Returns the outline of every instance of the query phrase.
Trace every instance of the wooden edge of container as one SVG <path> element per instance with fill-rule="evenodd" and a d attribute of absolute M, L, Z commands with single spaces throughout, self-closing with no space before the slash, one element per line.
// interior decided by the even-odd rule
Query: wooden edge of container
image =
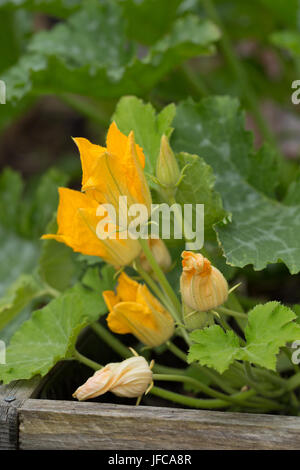
<path fill-rule="evenodd" d="M 41 380 L 38 376 L 28 381 L 22 380 L 16 381 L 4 386 L 0 386 L 0 450 L 14 450 L 18 448 L 18 437 L 19 433 L 18 422 L 18 411 L 23 402 L 28 398 L 35 396 L 36 393 L 40 386 Z"/>
<path fill-rule="evenodd" d="M 137 450 L 143 449 L 162 450 L 243 449 L 251 450 L 264 449 L 300 449 L 300 418 L 294 417 L 222 412 L 151 407 L 118 405 L 84 402 L 26 399 L 19 409 L 19 449 L 48 449 Z"/>

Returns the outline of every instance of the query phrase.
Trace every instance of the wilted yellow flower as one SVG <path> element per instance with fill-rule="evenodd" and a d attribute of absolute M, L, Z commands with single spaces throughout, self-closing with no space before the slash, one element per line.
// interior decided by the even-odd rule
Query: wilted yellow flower
<path fill-rule="evenodd" d="M 183 261 L 182 262 L 183 270 L 180 281 L 181 294 L 185 304 L 192 309 L 203 312 L 213 309 L 223 304 L 228 299 L 228 285 L 226 280 L 222 274 L 218 269 L 211 265 L 210 261 L 204 257 L 199 253 L 184 251 L 182 254 Z"/>
<path fill-rule="evenodd" d="M 153 255 L 157 263 L 164 272 L 168 271 L 171 267 L 172 261 L 169 251 L 164 242 L 160 239 L 148 239 L 148 243 Z M 151 272 L 152 269 L 143 251 L 140 256 L 141 267 L 147 272 Z"/>
<path fill-rule="evenodd" d="M 97 397 L 109 391 L 120 397 L 129 397 L 127 398 L 139 397 L 145 392 L 151 383 L 153 375 L 151 369 L 143 356 L 135 356 L 118 363 L 110 363 L 98 371 L 73 393 L 73 397 L 81 401 Z"/>
<path fill-rule="evenodd" d="M 145 158 L 142 149 L 135 144 L 133 132 L 127 137 L 119 131 L 114 121 L 110 126 L 107 136 L 107 149 L 93 144 L 83 138 L 74 139 L 80 151 L 83 175 L 82 180 L 82 192 L 75 191 L 67 188 L 59 188 L 60 199 L 57 218 L 58 228 L 57 234 L 48 234 L 43 236 L 44 239 L 54 239 L 71 247 L 74 251 L 89 255 L 99 256 L 109 263 L 117 267 L 128 265 L 140 254 L 141 250 L 138 240 L 133 240 L 127 233 L 127 227 L 118 227 L 113 220 L 110 220 L 103 204 L 109 204 L 114 207 L 117 216 L 119 212 L 119 196 L 127 196 L 127 207 L 134 203 L 145 204 L 150 216 L 151 198 L 150 191 L 143 172 Z M 97 235 L 97 226 L 105 218 L 105 230 L 114 234 L 115 238 L 110 237 L 103 239 Z M 98 210 L 103 206 L 103 212 Z"/>
<path fill-rule="evenodd" d="M 130 333 L 134 335 L 144 344 L 151 347 L 156 347 L 167 341 L 172 335 L 174 331 L 174 321 L 169 313 L 151 293 L 146 286 L 138 283 L 130 278 L 123 272 L 119 277 L 116 292 L 112 291 L 104 291 L 103 296 L 110 313 L 107 318 L 107 322 L 110 329 L 114 332 L 120 334 L 126 334 Z"/>

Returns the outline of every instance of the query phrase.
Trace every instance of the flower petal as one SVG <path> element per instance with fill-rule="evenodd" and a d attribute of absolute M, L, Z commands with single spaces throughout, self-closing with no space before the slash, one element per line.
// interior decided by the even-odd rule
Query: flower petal
<path fill-rule="evenodd" d="M 115 122 L 113 121 L 109 128 L 106 141 L 107 145 L 107 148 L 109 152 L 116 155 L 120 158 L 124 155 L 126 150 L 128 137 L 119 130 Z M 137 143 L 135 145 L 136 150 L 140 164 L 144 168 L 145 166 L 145 157 L 142 149 Z"/>
<path fill-rule="evenodd" d="M 59 188 L 59 195 L 60 199 L 59 203 L 57 219 L 58 227 L 58 231 L 56 235 L 52 234 L 44 235 L 42 239 L 55 239 L 66 244 L 71 247 L 74 251 L 89 255 L 105 257 L 106 253 L 105 248 L 96 235 L 89 227 L 82 218 L 81 211 L 85 209 L 90 210 L 92 206 L 95 213 L 98 206 L 97 202 L 90 199 L 85 195 L 77 191 L 66 188 Z"/>
<path fill-rule="evenodd" d="M 73 140 L 77 146 L 80 153 L 81 162 L 82 168 L 82 186 L 84 186 L 88 180 L 93 174 L 93 171 L 98 158 L 102 153 L 106 152 L 106 148 L 91 143 L 88 139 L 82 138 L 74 138 Z"/>

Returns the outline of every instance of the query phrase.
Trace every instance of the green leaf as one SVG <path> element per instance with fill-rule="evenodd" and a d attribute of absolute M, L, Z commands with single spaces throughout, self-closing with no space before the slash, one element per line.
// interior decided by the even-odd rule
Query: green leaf
<path fill-rule="evenodd" d="M 300 326 L 293 322 L 296 318 L 295 312 L 277 302 L 269 302 L 265 304 L 256 306 L 249 314 L 247 326 L 245 330 L 245 334 L 247 345 L 241 354 L 240 358 L 269 369 L 276 370 L 276 357 L 281 347 L 286 345 L 286 343 L 300 338 Z"/>
<path fill-rule="evenodd" d="M 287 3 L 286 0 L 259 0 L 262 5 L 268 8 L 273 15 L 274 15 L 275 19 L 286 25 L 291 26 L 297 26 L 297 20 L 299 12 L 299 5 L 298 0 L 289 0 Z"/>
<path fill-rule="evenodd" d="M 193 212 L 195 212 L 195 204 L 204 204 L 204 214 L 205 232 L 206 238 L 210 235 L 214 224 L 224 219 L 228 216 L 223 208 L 221 197 L 214 189 L 215 183 L 215 177 L 211 167 L 201 158 L 196 155 L 191 155 L 183 152 L 183 153 L 176 155 L 181 169 L 188 165 L 184 173 L 185 175 L 176 192 L 176 202 L 183 204 L 193 204 Z M 193 220 L 195 220 L 195 216 L 193 216 Z"/>
<path fill-rule="evenodd" d="M 87 287 L 89 287 L 95 291 L 102 292 L 100 291 L 112 289 L 116 283 L 115 275 L 116 271 L 112 266 L 108 265 L 104 265 L 101 269 L 101 276 L 99 275 L 99 271 L 98 267 L 90 267 L 86 272 L 82 279 L 82 283 Z"/>
<path fill-rule="evenodd" d="M 215 369 L 222 374 L 229 366 L 237 356 L 239 352 L 239 340 L 233 331 L 224 332 L 224 331 L 219 325 L 215 325 L 208 328 L 193 331 L 190 335 L 191 339 L 197 343 L 190 347 L 188 358 L 189 363 L 196 361 L 201 362 L 199 363 Z"/>
<path fill-rule="evenodd" d="M 46 307 L 33 313 L 31 318 L 24 323 L 12 338 L 6 352 L 6 365 L 0 365 L 0 379 L 5 383 L 20 379 L 28 379 L 39 374 L 43 376 L 59 361 L 72 357 L 75 344 L 79 333 L 83 327 L 98 319 L 101 308 L 101 297 L 94 292 L 86 290 L 82 285 L 78 285 L 49 303 Z"/>
<path fill-rule="evenodd" d="M 99 273 L 98 267 L 90 267 L 86 272 L 82 280 L 83 285 L 93 290 L 99 297 L 97 301 L 99 304 L 99 314 L 102 315 L 107 313 L 107 307 L 104 301 L 102 294 L 104 290 L 113 290 L 116 283 L 115 270 L 112 266 L 104 265 Z"/>
<path fill-rule="evenodd" d="M 55 168 L 50 168 L 41 177 L 33 197 L 30 203 L 30 213 L 29 224 L 31 228 L 31 236 L 37 237 L 43 234 L 46 229 L 47 224 L 48 224 L 57 208 L 59 199 L 58 194 L 58 187 L 67 185 L 69 178 L 65 173 Z"/>
<path fill-rule="evenodd" d="M 232 331 L 224 331 L 221 327 L 216 325 L 202 330 L 197 330 L 191 333 L 190 337 L 196 344 L 191 345 L 188 357 L 189 362 L 197 361 L 201 364 L 211 367 L 222 373 L 236 360 L 243 360 L 268 369 L 276 371 L 276 358 L 279 352 L 281 346 L 285 346 L 288 342 L 300 339 L 300 325 L 295 322 L 296 314 L 290 309 L 282 305 L 278 302 L 269 302 L 263 305 L 258 305 L 251 310 L 248 315 L 248 322 L 245 331 L 246 345 L 240 348 L 238 336 Z"/>
<path fill-rule="evenodd" d="M 36 11 L 40 13 L 45 13 L 53 16 L 64 17 L 75 11 L 80 7 L 81 0 L 0 0 L 0 8 L 7 10 L 10 10 L 22 8 L 27 9 L 31 11 Z"/>
<path fill-rule="evenodd" d="M 278 157 L 277 151 L 269 144 L 265 144 L 257 151 L 259 152 L 253 154 L 250 159 L 250 164 L 248 172 L 247 181 L 258 190 L 270 197 L 275 197 L 275 191 L 279 183 L 279 179 L 278 174 L 279 170 Z"/>
<path fill-rule="evenodd" d="M 151 45 L 168 32 L 176 17 L 177 11 L 179 6 L 183 0 L 155 0 L 139 0 L 138 2 L 135 0 L 121 0 L 120 4 L 122 5 L 125 16 L 128 22 L 127 32 L 130 38 L 134 39 L 144 44 Z"/>
<path fill-rule="evenodd" d="M 300 55 L 300 34 L 298 31 L 288 30 L 283 30 L 285 31 L 280 31 L 276 32 L 271 35 L 271 41 L 275 46 L 280 47 L 286 49 L 293 54 L 293 55 L 298 56 Z"/>
<path fill-rule="evenodd" d="M 297 323 L 299 323 L 300 325 L 300 305 L 298 304 L 294 304 L 296 305 L 293 305 L 292 309 L 296 314 L 297 318 L 296 319 Z"/>
<path fill-rule="evenodd" d="M 15 281 L 23 273 L 31 273 L 36 265 L 39 253 L 40 245 L 38 238 L 44 231 L 47 223 L 57 207 L 58 201 L 58 195 L 57 186 L 66 183 L 66 176 L 62 173 L 52 168 L 38 180 L 37 184 L 32 191 L 24 190 L 24 185 L 22 179 L 18 173 L 10 169 L 6 169 L 0 175 L 0 241 L 1 245 L 0 260 L 0 297 L 11 283 Z"/>
<path fill-rule="evenodd" d="M 171 131 L 170 126 L 175 115 L 175 107 L 172 103 L 157 115 L 151 103 L 145 104 L 138 98 L 129 96 L 121 98 L 116 108 L 115 113 L 112 118 L 117 124 L 120 130 L 127 135 L 133 130 L 135 135 L 136 142 L 143 148 L 146 158 L 146 171 L 154 175 L 156 165 L 156 161 L 159 155 L 160 141 L 163 134 L 169 135 Z"/>
<path fill-rule="evenodd" d="M 5 74 L 4 79 L 7 84 L 7 100 L 12 101 L 19 100 L 32 91 L 36 93 L 72 93 L 99 98 L 119 97 L 125 94 L 135 94 L 139 95 L 151 90 L 159 80 L 180 63 L 192 57 L 213 52 L 213 43 L 219 39 L 220 34 L 216 26 L 209 21 L 191 15 L 177 19 L 168 35 L 153 45 L 141 60 L 135 53 L 136 45 L 128 40 L 125 33 L 126 23 L 122 13 L 122 8 L 115 2 L 106 0 L 100 3 L 91 0 L 86 6 L 68 18 L 67 22 L 58 24 L 49 31 L 42 31 L 36 34 L 28 45 L 27 52 L 18 63 Z"/>
<path fill-rule="evenodd" d="M 38 256 L 38 243 L 20 237 L 13 232 L 6 230 L 0 225 L 0 242 L 1 246 L 0 255 L 0 295 L 2 295 L 9 285 L 13 282 L 22 274 L 31 272 L 36 264 Z"/>
<path fill-rule="evenodd" d="M 1 199 L 0 212 L 0 217 L 1 225 L 9 229 L 17 230 L 20 213 L 20 205 L 21 197 L 23 192 L 24 186 L 22 179 L 19 173 L 9 168 L 5 168 L 0 175 L 0 195 Z"/>
<path fill-rule="evenodd" d="M 187 151 L 191 153 L 200 155 L 213 169 L 216 176 L 216 183 L 215 188 L 221 195 L 225 210 L 232 213 L 232 224 L 219 223 L 215 228 L 221 245 L 228 264 L 233 266 L 242 267 L 252 263 L 256 270 L 264 269 L 268 264 L 283 261 L 288 267 L 291 273 L 296 275 L 300 270 L 300 240 L 299 236 L 300 222 L 300 205 L 289 207 L 265 196 L 261 191 L 262 186 L 268 181 L 268 177 L 263 178 L 259 177 L 255 181 L 253 169 L 254 163 L 253 157 L 254 153 L 251 133 L 244 130 L 244 116 L 239 107 L 238 100 L 227 97 L 209 97 L 196 104 L 190 101 L 179 104 L 173 124 L 175 128 L 172 144 L 177 151 Z M 258 174 L 262 171 L 257 167 Z M 259 160 L 263 157 L 262 151 Z M 266 147 L 263 152 L 267 152 Z"/>
<path fill-rule="evenodd" d="M 42 287 L 33 276 L 29 275 L 21 275 L 19 279 L 18 279 L 11 285 L 2 298 L 0 298 L 0 330 L 16 316 L 26 305 L 30 303 L 32 299 L 38 296 L 42 291 Z"/>
<path fill-rule="evenodd" d="M 39 262 L 39 274 L 42 280 L 51 287 L 57 290 L 62 291 L 66 290 L 70 285 L 74 275 L 75 275 L 75 265 L 74 254 L 71 248 L 61 243 L 59 243 L 54 240 L 44 240 L 41 255 Z"/>

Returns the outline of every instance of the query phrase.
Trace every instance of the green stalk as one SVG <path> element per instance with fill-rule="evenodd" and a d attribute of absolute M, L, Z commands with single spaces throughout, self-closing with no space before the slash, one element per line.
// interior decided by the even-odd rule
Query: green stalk
<path fill-rule="evenodd" d="M 187 359 L 186 354 L 182 351 L 174 344 L 170 341 L 167 341 L 166 344 L 167 347 L 173 354 L 184 362 L 187 363 Z"/>
<path fill-rule="evenodd" d="M 176 321 L 180 322 L 181 318 L 179 312 L 181 312 L 181 305 L 177 297 L 160 267 L 159 266 L 156 261 L 148 244 L 147 240 L 140 238 L 139 241 L 146 257 L 162 288 L 163 289 L 175 308 L 174 315 Z"/>
<path fill-rule="evenodd" d="M 99 323 L 95 323 L 91 325 L 91 326 L 95 333 L 118 354 L 125 359 L 132 357 L 132 354 L 128 348 L 120 341 L 108 330 Z M 182 369 L 171 368 L 166 366 L 162 365 L 156 363 L 154 366 L 153 371 L 164 374 L 167 373 L 172 373 L 172 374 L 176 373 L 182 374 Z"/>
<path fill-rule="evenodd" d="M 103 366 L 92 360 L 88 358 L 80 353 L 75 349 L 74 350 L 73 355 L 76 360 L 87 366 L 96 371 L 101 369 Z"/>
<path fill-rule="evenodd" d="M 93 121 L 96 122 L 102 126 L 107 127 L 109 123 L 110 118 L 109 114 L 104 112 L 97 104 L 90 100 L 85 97 L 80 96 L 75 94 L 67 93 L 63 93 L 58 96 L 64 101 L 64 102 L 80 113 L 86 116 Z"/>
<path fill-rule="evenodd" d="M 227 308 L 225 307 L 219 307 L 215 310 L 219 313 L 221 313 L 238 318 L 246 319 L 248 318 L 247 314 L 240 312 L 235 311 Z"/>
<path fill-rule="evenodd" d="M 274 398 L 279 397 L 286 393 L 288 391 L 287 390 L 283 388 L 279 388 L 279 389 L 273 391 L 267 390 L 263 383 L 257 382 L 257 380 L 253 373 L 253 372 L 249 363 L 245 361 L 244 364 L 245 370 L 245 374 L 248 384 L 254 388 L 258 393 L 264 396 Z"/>
<path fill-rule="evenodd" d="M 142 268 L 140 263 L 137 261 L 135 261 L 134 266 L 134 268 L 140 275 L 160 300 L 163 303 L 167 310 L 172 310 L 172 307 L 169 300 L 164 294 L 156 283 L 148 273 Z"/>
<path fill-rule="evenodd" d="M 153 379 L 158 381 L 179 382 L 186 383 L 191 385 L 200 390 L 207 395 L 214 398 L 219 398 L 227 402 L 234 404 L 244 404 L 245 406 L 254 407 L 255 409 L 256 405 L 249 403 L 244 403 L 246 399 L 251 397 L 257 393 L 253 390 L 251 390 L 244 392 L 239 393 L 234 396 L 228 396 L 220 392 L 214 390 L 197 380 L 191 377 L 183 375 L 154 374 Z"/>
<path fill-rule="evenodd" d="M 287 380 L 287 390 L 290 391 L 297 389 L 299 386 L 300 388 L 300 372 L 298 372 L 298 373 L 294 375 Z"/>
<path fill-rule="evenodd" d="M 93 323 L 91 326 L 92 328 L 98 336 L 108 344 L 109 344 L 114 351 L 118 353 L 121 357 L 126 358 L 132 357 L 132 354 L 128 348 L 113 335 L 104 327 L 99 323 L 97 322 L 98 323 Z"/>
<path fill-rule="evenodd" d="M 192 408 L 209 409 L 214 409 L 225 408 L 231 406 L 231 404 L 223 400 L 217 399 L 203 399 L 190 397 L 173 392 L 154 386 L 149 393 L 160 397 L 173 402 L 188 406 Z"/>
<path fill-rule="evenodd" d="M 199 99 L 209 94 L 206 84 L 197 76 L 193 68 L 187 63 L 182 65 L 181 65 L 178 70 L 182 77 L 186 82 L 189 86 L 193 95 L 194 99 Z"/>
<path fill-rule="evenodd" d="M 231 387 L 225 382 L 223 378 L 219 377 L 219 375 L 215 372 L 206 368 L 201 366 L 200 364 L 194 363 L 193 365 L 210 380 L 216 385 L 220 387 L 224 392 L 231 394 L 236 392 L 236 390 Z M 187 359 L 186 354 L 182 351 L 175 345 L 171 342 L 169 340 L 166 344 L 169 350 L 177 357 L 186 363 L 187 363 Z"/>

